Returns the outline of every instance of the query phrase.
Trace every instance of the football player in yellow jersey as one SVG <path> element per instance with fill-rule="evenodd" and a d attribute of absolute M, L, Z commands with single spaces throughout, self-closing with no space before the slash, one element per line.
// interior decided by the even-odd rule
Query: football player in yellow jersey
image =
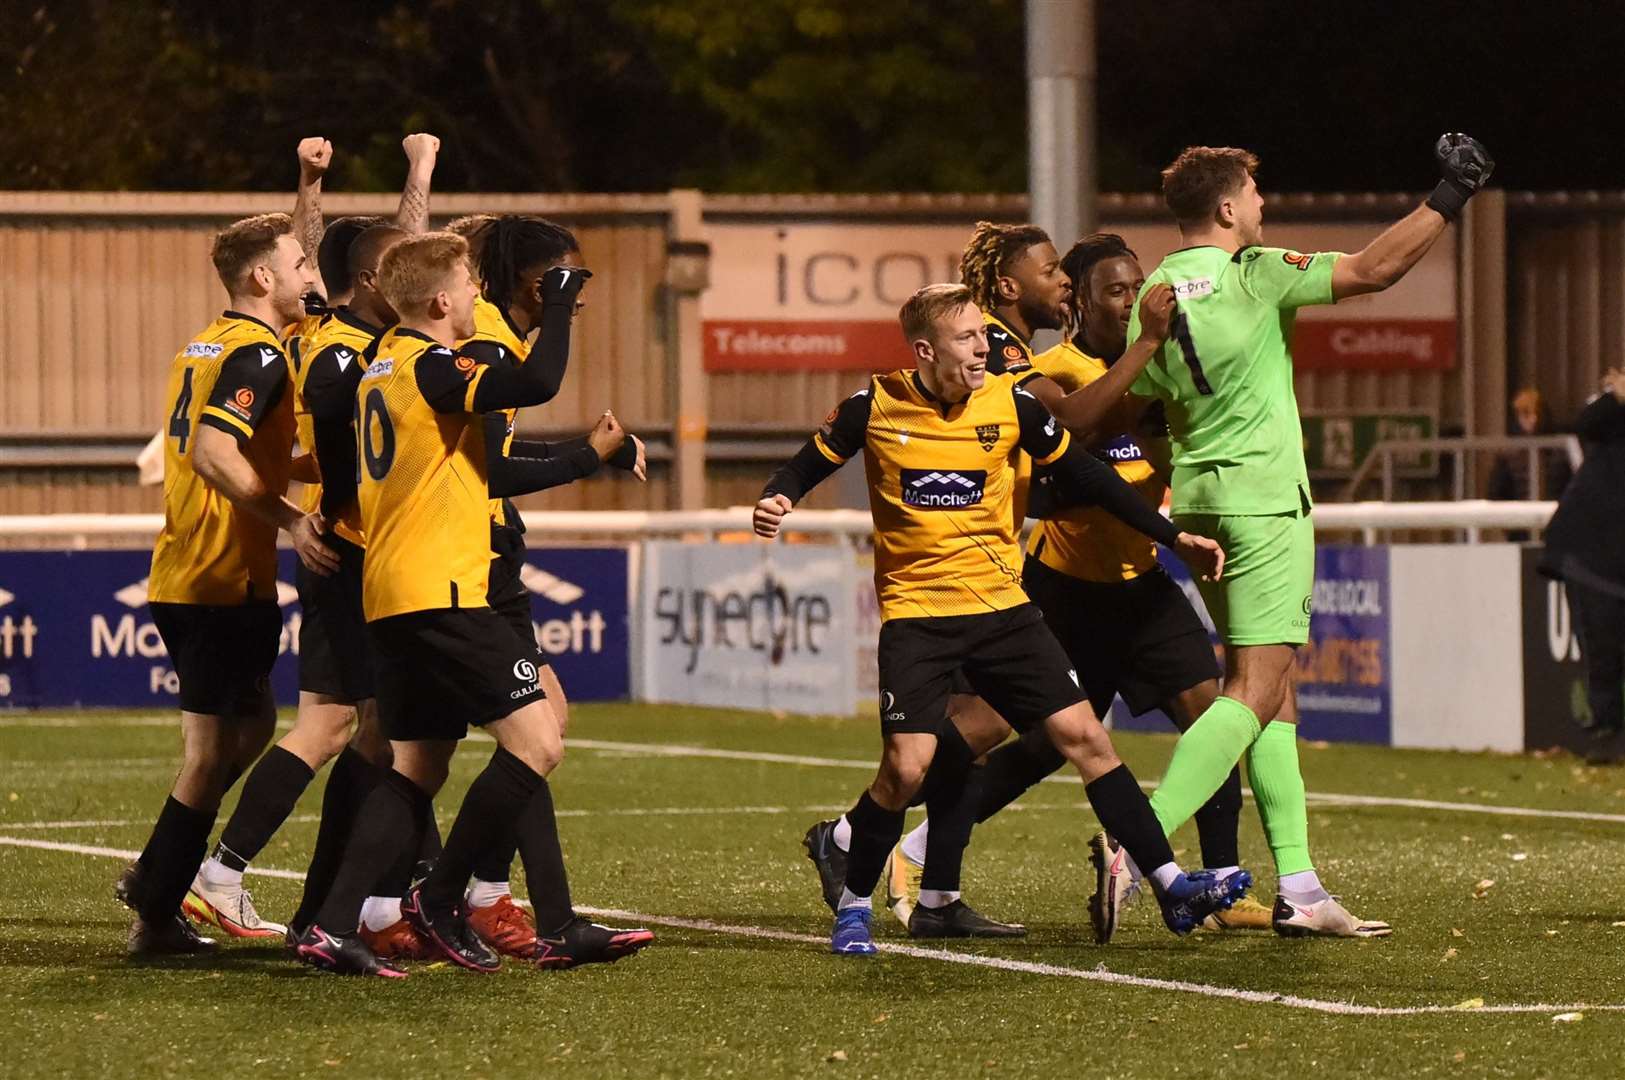
<path fill-rule="evenodd" d="M 388 766 L 388 745 L 376 728 L 371 666 L 361 612 L 361 537 L 354 505 L 355 442 L 350 426 L 362 353 L 395 315 L 377 288 L 377 265 L 385 248 L 406 233 L 424 231 L 439 139 L 419 132 L 402 140 L 409 167 L 396 218 L 403 226 L 365 225 L 377 218 L 341 218 L 322 232 L 319 199 L 321 178 L 332 155 L 331 143 L 316 137 L 300 143 L 301 178 L 298 204 L 309 219 L 294 224 L 316 255 L 330 301 L 300 323 L 286 341 L 290 359 L 297 444 L 309 469 L 301 505 L 309 512 L 321 508 L 331 531 L 324 539 L 340 556 L 340 571 L 327 577 L 300 570 L 297 581 L 302 613 L 298 653 L 300 698 L 294 729 L 267 752 L 248 775 L 242 795 L 210 859 L 203 864 L 183 905 L 188 914 L 238 937 L 283 936 L 288 928 L 260 917 L 242 883 L 243 871 L 282 825 L 322 764 L 338 756 L 325 790 L 323 819 L 296 926 L 308 921 L 335 867 L 335 848 L 348 831 L 350 815 L 377 767 Z M 354 750 L 342 752 L 359 717 Z M 323 485 L 322 460 L 335 484 Z"/>
<path fill-rule="evenodd" d="M 179 679 L 184 753 L 180 774 L 139 859 L 121 878 L 115 892 L 138 913 L 128 937 L 131 954 L 199 951 L 209 946 L 179 914 L 183 897 L 202 859 L 221 797 L 269 740 L 276 719 L 267 679 L 278 652 L 282 623 L 276 596 L 276 533 L 285 529 L 304 564 L 321 573 L 336 569 L 337 556 L 321 542 L 322 521 L 285 498 L 294 432 L 287 365 L 274 328 L 295 316 L 313 277 L 286 214 L 267 214 L 238 221 L 215 236 L 211 256 L 232 306 L 178 353 L 171 368 L 166 403 L 165 523 L 157 541 L 148 588 L 150 609 Z"/>
<path fill-rule="evenodd" d="M 1158 867 L 1152 876 L 1169 928 L 1180 934 L 1243 894 L 1251 878 L 1242 870 L 1223 878 L 1180 872 L 1146 798 L 1091 710 L 1064 653 L 1020 587 L 1012 457 L 1017 448 L 1066 477 L 1076 490 L 1194 561 L 1206 573 L 1220 573 L 1223 553 L 1209 540 L 1178 532 L 1103 464 L 1083 450 L 1011 376 L 987 375 L 987 333 L 969 288 L 938 284 L 921 289 L 901 308 L 900 319 L 918 367 L 880 376 L 835 409 L 820 431 L 768 481 L 754 514 L 757 534 L 773 538 L 796 501 L 861 450 L 864 454 L 875 526 L 876 585 L 883 620 L 879 648 L 880 716 L 884 745 L 878 776 L 848 813 L 850 847 L 830 945 L 835 954 L 872 955 L 870 899 L 887 853 L 901 834 L 904 809 L 917 798 L 957 800 L 972 756 L 947 716 L 953 675 L 961 670 L 973 689 L 1023 730 L 1040 726 L 1082 776 L 1092 807 L 1143 865 Z M 936 917 L 967 932 L 985 921 L 954 897 Z"/>
<path fill-rule="evenodd" d="M 487 601 L 525 643 L 536 645 L 530 594 L 519 574 L 525 563 L 524 525 L 509 499 L 584 479 L 606 464 L 632 472 L 640 481 L 646 478 L 643 444 L 623 430 L 611 411 L 605 412 L 588 436 L 552 443 L 514 439 L 514 409 L 484 416 L 488 488 L 490 493 L 492 559 Z M 482 294 L 476 302 L 474 335 L 459 344 L 458 352 L 483 363 L 510 365 L 524 364 L 530 355 L 529 336 L 539 327 L 545 310 L 527 284 L 554 266 L 583 266 L 578 240 L 568 228 L 539 217 L 475 215 L 454 221 L 447 229 L 465 237 L 482 265 Z M 517 849 L 511 841 L 480 857 L 466 895 L 471 925 L 494 948 L 507 955 L 528 956 L 535 948 L 535 927 L 529 914 L 512 900 L 508 876 Z M 539 678 L 563 734 L 568 724 L 568 702 L 544 651 L 535 648 Z M 487 239 L 500 234 L 489 261 L 483 259 Z"/>
<path fill-rule="evenodd" d="M 499 748 L 470 787 L 435 868 L 406 898 L 403 911 L 444 956 L 469 970 L 495 971 L 500 959 L 469 927 L 460 907 L 474 861 L 510 830 L 516 832 L 541 933 L 532 960 L 545 968 L 616 959 L 651 942 L 652 934 L 599 927 L 574 914 L 546 776 L 562 758 L 563 744 L 529 651 L 486 603 L 490 539 L 481 413 L 533 404 L 548 396 L 547 372 L 563 367 L 574 304 L 588 271 L 555 266 L 529 284 L 547 309 L 536 362 L 516 368 L 485 365 L 452 350 L 473 332 L 474 284 L 465 240 L 446 232 L 405 239 L 388 250 L 379 266 L 381 288 L 401 321 L 380 338 L 357 393 L 361 520 L 368 546 L 363 572 L 363 603 L 376 659 L 380 716 L 393 751 L 393 769 L 368 795 L 356 818 L 340 869 L 312 924 L 296 943 L 300 959 L 331 971 L 400 977 L 405 971 L 372 953 L 358 933 L 361 906 L 373 885 L 404 852 L 414 851 L 457 745 L 471 722 L 493 735 Z"/>
<path fill-rule="evenodd" d="M 1103 715 L 1119 694 L 1135 714 L 1159 707 L 1183 730 L 1218 696 L 1220 671 L 1204 627 L 1186 595 L 1159 565 L 1153 544 L 1093 507 L 1064 508 L 1065 498 L 1043 500 L 1061 505 L 1031 533 L 1023 585 L 1068 653 L 1097 713 Z M 1131 346 L 1126 337 L 1129 316 L 1145 279 L 1137 258 L 1120 236 L 1099 233 L 1075 243 L 1060 263 L 1073 288 L 1069 305 L 1071 338 L 1035 357 L 1020 383 L 1154 506 L 1160 506 L 1168 486 L 1144 450 L 1145 436 L 1134 431 L 1139 406 L 1122 407 L 1123 394 L 1165 338 L 1172 295 L 1165 288 L 1148 299 L 1140 338 Z M 1031 734 L 993 750 L 982 773 L 974 821 L 983 822 L 1065 763 L 1052 746 Z M 1234 771 L 1224 786 L 1196 815 L 1205 868 L 1222 873 L 1239 864 L 1237 837 L 1242 800 L 1240 774 Z M 1098 879 L 1090 910 L 1099 940 L 1108 941 L 1115 929 L 1120 906 L 1138 890 L 1126 862 L 1101 833 L 1092 854 Z M 1211 928 L 1270 929 L 1270 909 L 1250 897 L 1209 918 Z M 929 821 L 907 835 L 892 858 L 917 865 L 928 860 Z"/>

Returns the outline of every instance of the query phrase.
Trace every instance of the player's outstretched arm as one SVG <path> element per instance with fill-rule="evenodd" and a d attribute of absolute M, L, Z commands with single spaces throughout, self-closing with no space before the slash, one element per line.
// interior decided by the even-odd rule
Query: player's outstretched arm
<path fill-rule="evenodd" d="M 521 444 L 515 443 L 506 449 L 507 423 L 503 412 L 485 414 L 484 421 L 489 493 L 495 498 L 507 498 L 534 493 L 570 483 L 593 474 L 626 436 L 611 412 L 606 412 L 589 437 L 560 445 L 562 452 L 548 455 L 519 455 L 512 452 Z"/>
<path fill-rule="evenodd" d="M 1175 296 L 1169 284 L 1159 282 L 1150 286 L 1137 303 L 1139 335 L 1100 379 L 1068 394 L 1052 380 L 1042 377 L 1022 383 L 1022 388 L 1027 390 L 1072 433 L 1087 443 L 1128 430 L 1133 426 L 1151 399 L 1129 394 L 1130 388 L 1168 337 L 1175 308 Z"/>
<path fill-rule="evenodd" d="M 1116 470 L 1085 450 L 1078 441 L 1070 439 L 1066 432 L 1057 430 L 1057 423 L 1030 394 L 1018 388 L 1014 391 L 1020 431 L 1020 446 L 1040 466 L 1046 466 L 1068 488 L 1068 505 L 1096 505 L 1137 531 L 1180 554 L 1197 574 L 1216 579 L 1222 570 L 1223 554 L 1216 542 L 1181 531 L 1148 504 L 1144 498 L 1118 475 Z"/>
<path fill-rule="evenodd" d="M 401 196 L 395 221 L 397 227 L 409 233 L 420 234 L 426 231 L 429 218 L 429 201 L 433 174 L 441 141 L 429 133 L 412 133 L 401 141 L 409 165 L 407 177 Z"/>
<path fill-rule="evenodd" d="M 315 261 L 323 232 L 323 218 L 320 202 L 322 181 L 330 163 L 333 151 L 331 142 L 319 136 L 303 138 L 298 145 L 299 178 L 293 215 L 295 234 L 308 260 Z"/>
<path fill-rule="evenodd" d="M 758 536 L 771 539 L 776 536 L 783 518 L 811 490 L 834 473 L 864 447 L 873 397 L 872 390 L 867 388 L 846 399 L 829 414 L 820 429 L 787 461 L 769 478 L 753 514 L 753 527 Z"/>
<path fill-rule="evenodd" d="M 1495 164 L 1483 146 L 1469 136 L 1454 133 L 1441 136 L 1435 148 L 1442 178 L 1424 204 L 1379 235 L 1361 251 L 1340 258 L 1332 269 L 1331 286 L 1334 299 L 1381 291 L 1396 283 L 1416 264 L 1443 232 L 1446 225 L 1457 219 L 1469 199 L 1488 181 Z"/>

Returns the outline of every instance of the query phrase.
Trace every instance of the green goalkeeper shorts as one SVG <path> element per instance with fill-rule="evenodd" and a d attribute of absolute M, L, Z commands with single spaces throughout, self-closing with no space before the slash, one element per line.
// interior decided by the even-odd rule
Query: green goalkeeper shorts
<path fill-rule="evenodd" d="M 1228 645 L 1303 644 L 1307 642 L 1313 592 L 1315 557 L 1313 526 L 1308 513 L 1241 515 L 1183 514 L 1173 517 L 1178 529 L 1218 540 L 1227 555 L 1220 581 L 1197 581 L 1197 586 L 1222 641 Z"/>

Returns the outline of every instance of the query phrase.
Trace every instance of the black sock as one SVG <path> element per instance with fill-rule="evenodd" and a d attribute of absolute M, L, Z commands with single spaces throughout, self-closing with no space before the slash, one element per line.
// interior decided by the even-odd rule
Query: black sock
<path fill-rule="evenodd" d="M 207 852 L 208 837 L 213 827 L 217 812 L 196 810 L 180 802 L 171 795 L 166 800 L 141 858 L 144 868 L 137 905 L 141 918 L 149 924 L 156 924 L 172 917 L 176 914 Z"/>
<path fill-rule="evenodd" d="M 525 769 L 535 778 L 536 786 L 525 808 L 516 823 L 519 851 L 538 932 L 552 936 L 564 928 L 575 916 L 557 828 L 554 806 L 549 783 L 514 757 L 512 766 Z"/>
<path fill-rule="evenodd" d="M 436 819 L 432 811 L 424 826 L 412 873 L 414 879 L 421 880 L 429 876 L 443 851 L 443 843 Z"/>
<path fill-rule="evenodd" d="M 402 851 L 416 852 L 420 832 L 433 809 L 429 796 L 403 775 L 390 769 L 381 782 L 375 784 L 356 814 L 354 826 L 345 847 L 343 861 L 319 909 L 316 921 L 325 931 L 337 935 L 356 933 L 363 901 L 372 894 Z"/>
<path fill-rule="evenodd" d="M 1224 783 L 1209 801 L 1196 811 L 1194 816 L 1199 835 L 1203 864 L 1207 868 L 1219 868 L 1240 865 L 1238 840 L 1239 820 L 1243 803 L 1241 782 L 1239 769 L 1232 769 Z"/>
<path fill-rule="evenodd" d="M 959 891 L 963 857 L 976 817 L 985 767 L 975 766 L 967 770 L 963 783 L 956 788 L 945 787 L 934 793 L 927 803 L 930 827 L 927 836 L 926 859 L 920 888 L 947 891 Z"/>
<path fill-rule="evenodd" d="M 940 789 L 946 788 L 955 793 L 961 790 L 965 776 L 977 756 L 955 727 L 950 722 L 938 736 L 937 745 L 926 773 L 910 805 L 917 806 L 928 804 Z"/>
<path fill-rule="evenodd" d="M 1173 860 L 1172 849 L 1146 796 L 1128 767 L 1121 765 L 1086 785 L 1086 794 L 1104 829 L 1122 845 L 1146 875 Z"/>
<path fill-rule="evenodd" d="M 215 855 L 229 868 L 241 871 L 255 858 L 285 821 L 314 776 L 313 770 L 298 756 L 278 746 L 274 746 L 261 757 L 250 773 L 237 806 L 222 833 Z"/>
<path fill-rule="evenodd" d="M 516 821 L 529 802 L 540 776 L 500 746 L 486 766 L 471 784 L 445 841 L 444 849 L 433 871 L 421 886 L 424 904 L 437 912 L 461 905 L 476 861 L 515 829 Z"/>
<path fill-rule="evenodd" d="M 880 806 L 866 790 L 848 814 L 851 836 L 845 887 L 856 896 L 867 897 L 873 893 L 881 875 L 886 857 L 901 836 L 904 819 L 904 810 L 888 810 Z"/>
<path fill-rule="evenodd" d="M 501 841 L 479 857 L 474 866 L 473 877 L 485 882 L 501 882 L 510 880 L 512 863 L 518 852 L 518 840 L 517 833 L 510 830 Z"/>
<path fill-rule="evenodd" d="M 334 761 L 325 787 L 317 836 L 305 882 L 301 902 L 289 925 L 302 932 L 315 918 L 316 913 L 326 896 L 341 863 L 346 844 L 353 828 L 357 811 L 372 787 L 383 779 L 383 772 L 352 747 L 347 746 Z"/>
<path fill-rule="evenodd" d="M 981 786 L 981 800 L 976 812 L 976 823 L 984 822 L 1014 801 L 1022 794 L 1065 764 L 1065 758 L 1053 745 L 1040 726 L 1028 732 L 1015 741 L 999 747 L 989 754 Z"/>

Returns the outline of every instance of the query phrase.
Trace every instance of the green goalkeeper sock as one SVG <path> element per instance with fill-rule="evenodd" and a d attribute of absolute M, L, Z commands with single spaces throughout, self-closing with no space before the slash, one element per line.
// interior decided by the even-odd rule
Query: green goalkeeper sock
<path fill-rule="evenodd" d="M 1247 753 L 1249 778 L 1278 874 L 1282 876 L 1314 869 L 1309 852 L 1305 786 L 1301 775 L 1296 737 L 1296 725 L 1274 720 L 1266 726 Z"/>
<path fill-rule="evenodd" d="M 1260 734 L 1259 720 L 1247 706 L 1232 698 L 1221 696 L 1181 736 L 1161 784 L 1151 797 L 1150 803 L 1165 833 L 1169 835 L 1188 820 L 1218 791 L 1241 756 Z"/>

